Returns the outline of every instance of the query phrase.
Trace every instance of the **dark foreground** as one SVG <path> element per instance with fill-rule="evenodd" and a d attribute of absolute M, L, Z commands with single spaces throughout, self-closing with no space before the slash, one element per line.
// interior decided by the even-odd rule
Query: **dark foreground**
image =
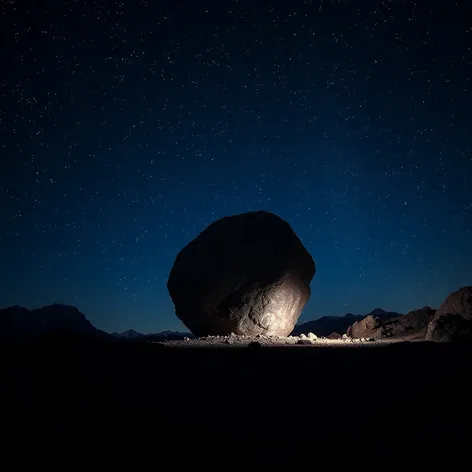
<path fill-rule="evenodd" d="M 472 349 L 470 345 L 454 344 L 408 343 L 362 348 L 300 347 L 278 348 L 174 349 L 155 344 L 110 344 L 109 343 L 56 342 L 0 348 L 2 425 L 10 440 L 17 438 L 24 444 L 43 440 L 74 442 L 79 436 L 81 455 L 90 450 L 82 444 L 96 439 L 116 445 L 108 453 L 117 455 L 122 452 L 112 438 L 130 441 L 141 439 L 152 442 L 154 455 L 178 453 L 180 457 L 232 458 L 257 455 L 265 460 L 288 460 L 300 463 L 325 459 L 329 452 L 333 461 L 368 461 L 379 452 L 387 457 L 414 453 L 432 459 L 440 452 L 455 457 L 470 440 L 471 370 Z"/>

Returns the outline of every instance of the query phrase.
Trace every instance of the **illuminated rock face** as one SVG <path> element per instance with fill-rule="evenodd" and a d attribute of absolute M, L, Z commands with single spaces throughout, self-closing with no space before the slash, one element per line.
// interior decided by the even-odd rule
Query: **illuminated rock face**
<path fill-rule="evenodd" d="M 234 334 L 255 336 L 259 334 L 285 336 L 291 332 L 303 308 L 310 296 L 310 283 L 315 273 L 315 262 L 287 222 L 272 213 L 258 211 L 223 218 L 213 223 L 180 251 L 171 270 L 167 286 L 175 307 L 176 314 L 188 328 L 197 336 Z"/>

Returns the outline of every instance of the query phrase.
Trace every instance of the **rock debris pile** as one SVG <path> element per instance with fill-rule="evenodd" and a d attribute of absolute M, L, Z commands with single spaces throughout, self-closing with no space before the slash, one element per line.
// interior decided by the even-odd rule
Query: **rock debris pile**
<path fill-rule="evenodd" d="M 168 341 L 163 343 L 169 346 L 184 347 L 225 347 L 229 346 L 240 347 L 254 347 L 254 345 L 267 346 L 305 346 L 328 345 L 348 345 L 370 343 L 374 343 L 379 342 L 372 338 L 365 338 L 355 339 L 351 338 L 346 335 L 339 339 L 331 339 L 324 337 L 319 337 L 312 333 L 308 333 L 307 335 L 303 334 L 299 336 L 270 336 L 260 335 L 254 336 L 238 335 L 232 334 L 228 336 L 208 336 L 194 339 L 186 338 L 182 341 Z"/>

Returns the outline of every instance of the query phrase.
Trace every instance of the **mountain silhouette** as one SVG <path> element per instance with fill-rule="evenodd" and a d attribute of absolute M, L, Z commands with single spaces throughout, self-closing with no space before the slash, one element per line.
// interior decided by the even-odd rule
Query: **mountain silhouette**
<path fill-rule="evenodd" d="M 84 337 L 94 337 L 102 339 L 111 339 L 109 334 L 94 327 L 86 317 L 76 307 L 59 304 L 53 304 L 32 310 L 22 307 L 16 306 L 0 309 L 0 341 L 6 342 L 27 341 L 54 335 L 74 335 Z"/>
<path fill-rule="evenodd" d="M 115 332 L 110 335 L 115 339 L 122 341 L 153 341 L 176 340 L 181 340 L 185 338 L 185 337 L 194 338 L 193 334 L 186 332 L 169 331 L 169 330 L 164 331 L 155 333 L 145 334 L 136 331 L 132 329 L 130 329 L 121 333 Z"/>
<path fill-rule="evenodd" d="M 193 338 L 194 336 L 186 332 L 165 331 L 149 334 L 144 334 L 131 329 L 120 333 L 116 332 L 109 334 L 94 327 L 90 321 L 76 307 L 56 303 L 54 304 L 31 310 L 20 306 L 16 306 L 0 309 L 0 342 L 10 342 L 31 341 L 41 339 L 71 339 L 79 340 L 85 338 L 120 342 L 141 341 L 181 340 L 186 337 Z"/>

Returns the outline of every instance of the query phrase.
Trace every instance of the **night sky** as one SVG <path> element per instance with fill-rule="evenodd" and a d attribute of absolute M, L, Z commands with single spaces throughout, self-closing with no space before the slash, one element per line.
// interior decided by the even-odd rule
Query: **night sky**
<path fill-rule="evenodd" d="M 32 309 L 55 302 L 76 305 L 97 327 L 111 332 L 133 328 L 142 332 L 181 329 L 165 284 L 177 252 L 216 218 L 253 210 L 265 209 L 287 219 L 317 263 L 317 272 L 312 282 L 312 296 L 299 321 L 305 321 L 324 315 L 368 312 L 377 307 L 403 312 L 428 304 L 436 308 L 451 291 L 472 283 L 472 22 L 470 2 L 389 0 L 347 1 L 102 1 L 1 1 L 0 8 L 0 307 L 18 304 Z"/>

